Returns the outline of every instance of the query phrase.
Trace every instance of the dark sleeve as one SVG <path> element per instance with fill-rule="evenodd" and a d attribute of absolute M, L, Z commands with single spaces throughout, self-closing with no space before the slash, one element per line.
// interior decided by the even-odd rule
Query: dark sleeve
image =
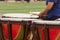
<path fill-rule="evenodd" d="M 57 3 L 57 0 L 48 0 L 48 2 L 52 2 Z"/>

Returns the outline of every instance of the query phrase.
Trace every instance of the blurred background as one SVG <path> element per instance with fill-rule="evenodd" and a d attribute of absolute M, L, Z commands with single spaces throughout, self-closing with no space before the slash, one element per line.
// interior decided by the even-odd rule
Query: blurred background
<path fill-rule="evenodd" d="M 37 12 L 42 11 L 45 7 L 45 0 L 0 0 L 0 13 L 26 13 L 33 12 Z"/>

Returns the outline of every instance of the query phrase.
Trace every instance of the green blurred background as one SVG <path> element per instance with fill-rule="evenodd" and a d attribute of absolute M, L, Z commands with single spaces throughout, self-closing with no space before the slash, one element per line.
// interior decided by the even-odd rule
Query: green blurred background
<path fill-rule="evenodd" d="M 29 3 L 25 2 L 0 2 L 0 13 L 25 13 L 34 12 L 38 11 L 37 12 L 44 10 L 42 9 L 45 8 L 45 1 L 40 1 L 42 2 L 33 2 Z"/>

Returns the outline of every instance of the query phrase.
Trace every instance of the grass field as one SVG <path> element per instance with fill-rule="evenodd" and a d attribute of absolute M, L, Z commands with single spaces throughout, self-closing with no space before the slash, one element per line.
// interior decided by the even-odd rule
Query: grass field
<path fill-rule="evenodd" d="M 13 3 L 9 2 L 8 3 L 6 2 L 0 2 L 0 13 L 27 13 L 31 11 L 33 12 L 34 11 L 42 11 L 45 6 L 45 2 L 37 2 L 31 3 L 23 2 L 25 3 L 19 2 L 11 2 Z"/>

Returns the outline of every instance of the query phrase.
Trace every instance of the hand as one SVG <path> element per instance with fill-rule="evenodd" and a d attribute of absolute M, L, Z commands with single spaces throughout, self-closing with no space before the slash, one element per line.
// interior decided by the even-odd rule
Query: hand
<path fill-rule="evenodd" d="M 40 16 L 41 19 L 45 19 L 46 15 L 46 13 L 42 12 L 41 12 L 39 16 Z"/>
<path fill-rule="evenodd" d="M 32 14 L 31 16 L 35 15 L 38 16 L 40 15 L 38 14 Z"/>

